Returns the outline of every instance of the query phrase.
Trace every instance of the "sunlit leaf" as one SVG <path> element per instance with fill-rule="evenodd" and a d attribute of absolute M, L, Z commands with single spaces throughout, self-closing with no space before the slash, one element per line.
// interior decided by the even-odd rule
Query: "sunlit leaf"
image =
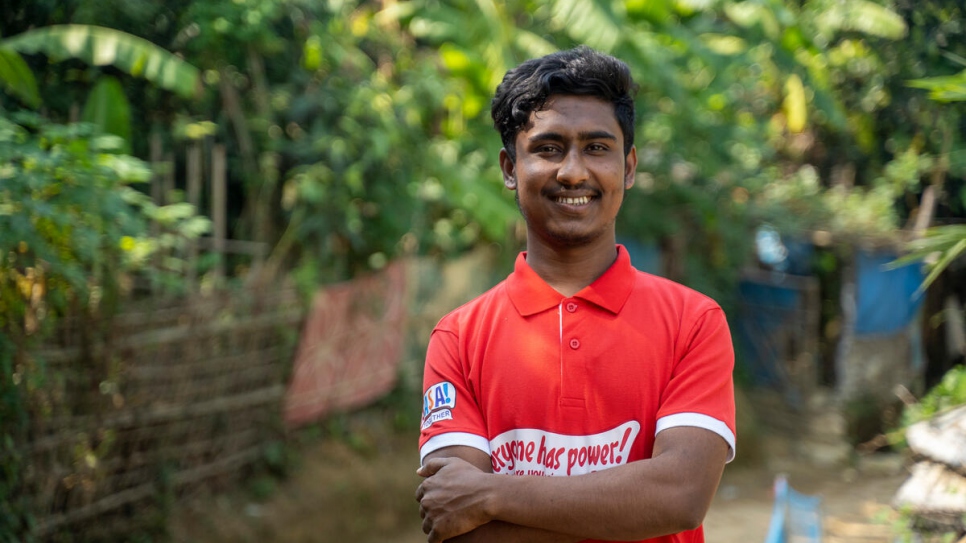
<path fill-rule="evenodd" d="M 530 31 L 522 30 L 514 33 L 513 37 L 515 45 L 530 58 L 534 58 L 546 55 L 552 53 L 557 49 L 553 44 L 544 38 Z"/>
<path fill-rule="evenodd" d="M 129 74 L 143 78 L 158 86 L 187 98 L 194 97 L 201 87 L 200 73 L 198 69 L 166 50 L 142 38 L 113 29 L 89 25 L 55 25 L 31 30 L 0 41 L 0 48 L 7 48 L 24 53 L 43 53 L 55 61 L 75 58 L 96 66 L 112 65 Z"/>
<path fill-rule="evenodd" d="M 941 76 L 912 80 L 907 83 L 911 87 L 929 90 L 931 99 L 942 102 L 962 101 L 966 100 L 966 69 L 958 74 L 947 76 Z"/>
<path fill-rule="evenodd" d="M 760 25 L 765 34 L 773 39 L 778 39 L 780 32 L 780 26 L 775 14 L 770 11 L 765 5 L 753 2 L 730 2 L 724 5 L 724 10 L 727 16 L 736 24 L 742 27 L 748 28 Z"/>
<path fill-rule="evenodd" d="M 929 269 L 929 273 L 920 287 L 920 291 L 924 290 L 955 260 L 966 253 L 966 225 L 947 225 L 928 228 L 923 237 L 914 240 L 908 244 L 908 253 L 890 264 L 891 269 L 919 261 L 926 261 Z"/>
<path fill-rule="evenodd" d="M 303 47 L 302 65 L 306 70 L 313 71 L 318 70 L 322 64 L 322 48 L 321 39 L 317 36 L 312 35 L 307 39 Z"/>
<path fill-rule="evenodd" d="M 36 80 L 23 58 L 14 50 L 0 47 L 0 84 L 8 93 L 30 106 L 35 108 L 40 106 L 41 102 Z"/>
<path fill-rule="evenodd" d="M 900 39 L 906 36 L 907 30 L 905 22 L 901 16 L 885 7 L 867 0 L 849 0 L 833 3 L 816 18 L 816 22 L 825 32 L 846 31 L 857 31 L 873 36 L 891 39 Z"/>
<path fill-rule="evenodd" d="M 441 45 L 439 52 L 444 65 L 448 69 L 455 72 L 459 72 L 465 70 L 470 66 L 472 62 L 470 58 L 464 51 L 450 43 Z"/>
<path fill-rule="evenodd" d="M 82 121 L 94 124 L 101 132 L 116 135 L 123 139 L 124 145 L 121 152 L 130 153 L 131 129 L 130 105 L 120 83 L 116 78 L 108 76 L 102 76 L 98 80 L 91 92 L 82 112 Z"/>
<path fill-rule="evenodd" d="M 552 16 L 557 25 L 564 29 L 578 41 L 596 49 L 604 51 L 612 51 L 621 36 L 621 28 L 608 8 L 609 4 L 604 2 L 585 0 L 558 0 L 552 3 Z"/>
<path fill-rule="evenodd" d="M 747 45 L 744 40 L 736 36 L 732 36 L 719 34 L 708 33 L 701 35 L 701 38 L 708 48 L 714 52 L 723 55 L 734 55 L 743 52 L 747 49 Z"/>
<path fill-rule="evenodd" d="M 671 18 L 671 8 L 669 0 L 626 0 L 625 5 L 628 14 L 635 17 L 646 19 L 657 24 L 663 24 Z"/>
<path fill-rule="evenodd" d="M 791 74 L 787 79 L 785 85 L 785 97 L 783 103 L 783 109 L 785 113 L 789 131 L 793 133 L 800 133 L 805 129 L 807 122 L 807 101 L 804 86 L 801 80 L 797 74 Z"/>

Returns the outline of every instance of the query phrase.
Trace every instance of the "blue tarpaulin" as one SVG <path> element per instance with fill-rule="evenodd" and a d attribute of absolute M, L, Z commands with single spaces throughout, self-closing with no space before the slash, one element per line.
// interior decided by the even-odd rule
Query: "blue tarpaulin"
<path fill-rule="evenodd" d="M 856 316 L 854 328 L 856 335 L 888 335 L 902 331 L 912 322 L 921 304 L 923 296 L 916 293 L 924 278 L 921 265 L 915 264 L 892 269 L 888 266 L 898 257 L 893 254 L 872 254 L 859 251 L 856 255 Z"/>
<path fill-rule="evenodd" d="M 799 314 L 802 296 L 800 290 L 792 286 L 779 283 L 768 283 L 746 279 L 739 282 L 740 310 L 731 320 L 734 335 L 740 351 L 740 360 L 755 384 L 762 386 L 783 387 L 787 379 L 783 365 L 785 353 L 781 351 L 783 345 L 773 340 L 794 316 Z"/>

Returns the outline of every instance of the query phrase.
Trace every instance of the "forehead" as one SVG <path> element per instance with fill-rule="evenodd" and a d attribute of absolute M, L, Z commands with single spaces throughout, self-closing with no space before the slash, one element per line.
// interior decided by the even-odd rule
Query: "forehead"
<path fill-rule="evenodd" d="M 557 133 L 599 131 L 606 131 L 620 138 L 622 135 L 613 104 L 597 97 L 587 96 L 558 95 L 550 98 L 546 104 L 545 108 L 531 113 L 529 123 L 521 129 L 520 135 L 531 135 L 544 132 L 549 130 Z"/>

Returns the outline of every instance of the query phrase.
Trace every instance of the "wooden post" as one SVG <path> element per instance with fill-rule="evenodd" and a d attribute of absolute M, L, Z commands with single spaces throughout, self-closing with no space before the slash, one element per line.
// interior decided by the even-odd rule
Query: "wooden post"
<path fill-rule="evenodd" d="M 151 198 L 155 205 L 161 206 L 163 198 L 163 182 L 162 174 L 164 167 L 162 160 L 162 156 L 163 152 L 161 134 L 157 131 L 152 131 L 149 143 L 149 160 L 152 172 L 150 191 Z M 152 221 L 150 227 L 150 236 L 157 237 L 160 233 L 161 228 L 157 221 Z M 163 256 L 159 250 L 154 254 L 152 259 L 156 268 L 160 267 L 161 261 Z M 152 291 L 156 289 L 152 281 L 151 287 Z"/>
<path fill-rule="evenodd" d="M 213 223 L 213 248 L 218 258 L 215 270 L 216 278 L 220 279 L 225 276 L 227 228 L 227 175 L 226 150 L 224 144 L 215 144 L 212 153 L 211 198 L 211 215 Z"/>
<path fill-rule="evenodd" d="M 151 198 L 156 205 L 163 205 L 163 179 L 162 174 L 164 167 L 162 160 L 163 149 L 161 136 L 159 132 L 153 131 L 150 136 L 149 149 L 149 159 L 152 170 L 151 189 Z"/>
<path fill-rule="evenodd" d="M 187 200 L 196 210 L 200 209 L 202 182 L 202 142 L 196 141 L 189 144 L 187 152 Z M 189 288 L 193 289 L 197 282 L 198 244 L 192 240 L 188 247 L 186 278 Z"/>
<path fill-rule="evenodd" d="M 157 202 L 160 205 L 164 205 L 172 203 L 174 190 L 175 190 L 175 169 L 176 165 L 174 155 L 171 151 L 164 156 L 165 168 L 163 172 L 162 181 L 162 196 L 161 200 Z"/>

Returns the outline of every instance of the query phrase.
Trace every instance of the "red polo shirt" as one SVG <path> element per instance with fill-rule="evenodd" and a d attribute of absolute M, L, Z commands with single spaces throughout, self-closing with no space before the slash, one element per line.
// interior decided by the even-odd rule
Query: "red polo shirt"
<path fill-rule="evenodd" d="M 495 474 L 577 475 L 651 457 L 656 433 L 674 426 L 700 426 L 718 434 L 730 444 L 729 462 L 735 449 L 735 414 L 732 375 L 734 357 L 730 335 L 723 312 L 713 300 L 676 283 L 635 270 L 624 247 L 618 246 L 618 259 L 601 277 L 572 297 L 564 297 L 541 279 L 529 266 L 522 252 L 511 275 L 492 289 L 444 317 L 431 334 L 425 367 L 423 418 L 420 446 L 421 458 L 433 451 L 451 445 L 473 446 L 489 454 Z M 650 541 L 673 542 L 701 542 L 703 537 L 700 529 Z"/>

